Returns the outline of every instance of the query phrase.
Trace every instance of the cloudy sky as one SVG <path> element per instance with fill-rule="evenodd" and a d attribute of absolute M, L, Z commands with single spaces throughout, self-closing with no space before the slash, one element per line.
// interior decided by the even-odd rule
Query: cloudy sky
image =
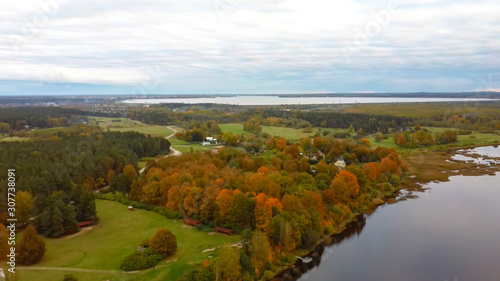
<path fill-rule="evenodd" d="M 500 2 L 496 0 L 458 0 L 444 1 L 422 0 L 306 0 L 32 0 L 0 1 L 0 94 L 182 94 L 347 92 L 416 92 L 467 91 L 500 89 Z"/>

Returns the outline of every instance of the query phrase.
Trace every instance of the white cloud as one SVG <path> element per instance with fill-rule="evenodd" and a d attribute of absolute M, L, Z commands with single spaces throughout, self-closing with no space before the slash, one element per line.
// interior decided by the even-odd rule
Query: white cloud
<path fill-rule="evenodd" d="M 259 89 L 263 91 L 292 90 L 297 87 L 303 90 L 358 91 L 438 90 L 474 90 L 465 88 L 475 83 L 473 76 L 500 72 L 498 49 L 500 45 L 500 4 L 489 0 L 465 1 L 399 1 L 401 9 L 398 14 L 391 14 L 390 21 L 364 45 L 355 46 L 358 33 L 374 23 L 376 14 L 387 10 L 390 0 L 363 1 L 343 0 L 336 1 L 266 0 L 191 0 L 175 1 L 153 0 L 142 1 L 122 0 L 65 0 L 63 5 L 61 0 L 19 1 L 0 1 L 0 80 L 25 80 L 44 81 L 44 73 L 61 73 L 52 78 L 55 82 L 127 85 L 142 83 L 147 76 L 144 67 L 162 66 L 169 78 L 163 87 L 198 92 Z M 40 4 L 57 2 L 61 4 L 45 13 Z M 187 80 L 194 77 L 205 77 L 196 80 L 205 85 L 190 86 Z M 344 48 L 357 47 L 347 60 Z M 222 19 L 215 9 L 217 5 L 226 9 Z M 356 88 L 359 77 L 371 81 Z M 414 76 L 424 79 L 425 83 L 405 78 Z"/>

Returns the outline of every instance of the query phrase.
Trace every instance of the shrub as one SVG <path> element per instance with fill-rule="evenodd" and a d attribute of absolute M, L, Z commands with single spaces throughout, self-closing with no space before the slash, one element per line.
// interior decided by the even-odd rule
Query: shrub
<path fill-rule="evenodd" d="M 331 224 L 327 224 L 324 229 L 324 233 L 325 235 L 329 235 L 332 234 L 334 229 L 333 230 L 333 225 Z"/>
<path fill-rule="evenodd" d="M 65 274 L 63 280 L 64 281 L 78 281 L 77 277 L 76 279 L 72 274 Z"/>
<path fill-rule="evenodd" d="M 165 257 L 175 253 L 177 250 L 177 244 L 176 237 L 168 228 L 164 228 L 158 230 L 149 242 L 149 246 L 153 249 L 154 253 L 162 255 Z"/>
<path fill-rule="evenodd" d="M 136 252 L 126 257 L 121 267 L 122 270 L 127 271 L 139 270 L 143 269 L 150 268 L 158 264 L 164 257 L 160 254 L 156 254 L 151 250 L 147 249 L 143 252 Z"/>
<path fill-rule="evenodd" d="M 270 280 L 274 277 L 274 273 L 272 271 L 268 270 L 266 270 L 263 274 L 263 279 L 266 280 Z"/>
<path fill-rule="evenodd" d="M 24 232 L 23 236 L 20 241 L 18 245 L 18 255 L 17 260 L 22 264 L 27 265 L 31 265 L 39 261 L 43 256 L 45 252 L 45 243 L 42 238 L 39 237 L 37 231 L 33 226 L 29 225 Z"/>

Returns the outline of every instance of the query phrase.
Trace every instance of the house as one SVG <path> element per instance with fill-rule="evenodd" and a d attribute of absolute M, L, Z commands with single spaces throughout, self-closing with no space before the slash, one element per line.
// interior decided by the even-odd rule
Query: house
<path fill-rule="evenodd" d="M 218 140 L 216 138 L 210 137 L 206 137 L 205 140 L 209 142 L 215 142 Z"/>
<path fill-rule="evenodd" d="M 325 158 L 325 154 L 320 150 L 318 150 L 315 156 L 316 158 L 316 160 L 324 159 Z"/>
<path fill-rule="evenodd" d="M 203 141 L 202 144 L 204 146 L 210 145 L 212 143 L 205 141 Z"/>
<path fill-rule="evenodd" d="M 334 165 L 340 168 L 340 169 L 344 169 L 346 165 L 346 164 L 342 156 L 340 156 L 337 161 Z"/>

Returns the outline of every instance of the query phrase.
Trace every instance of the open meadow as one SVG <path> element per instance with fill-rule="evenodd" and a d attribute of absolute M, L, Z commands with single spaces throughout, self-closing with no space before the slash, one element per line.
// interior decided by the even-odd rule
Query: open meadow
<path fill-rule="evenodd" d="M 168 219 L 154 212 L 137 209 L 129 211 L 126 206 L 115 201 L 101 200 L 96 200 L 97 211 L 100 220 L 99 224 L 89 229 L 83 228 L 78 234 L 56 239 L 45 239 L 47 251 L 42 260 L 36 264 L 25 269 L 20 269 L 18 275 L 20 281 L 43 280 L 62 280 L 64 274 L 72 274 L 81 281 L 117 280 L 175 280 L 190 268 L 208 258 L 211 252 L 201 253 L 205 249 L 223 244 L 239 242 L 241 238 L 237 236 L 227 236 L 219 234 L 212 235 L 184 225 L 181 220 Z M 133 273 L 124 272 L 120 268 L 123 259 L 128 255 L 133 253 L 142 240 L 151 238 L 159 228 L 168 228 L 177 236 L 178 250 L 175 255 L 161 262 L 153 269 L 148 269 Z"/>

